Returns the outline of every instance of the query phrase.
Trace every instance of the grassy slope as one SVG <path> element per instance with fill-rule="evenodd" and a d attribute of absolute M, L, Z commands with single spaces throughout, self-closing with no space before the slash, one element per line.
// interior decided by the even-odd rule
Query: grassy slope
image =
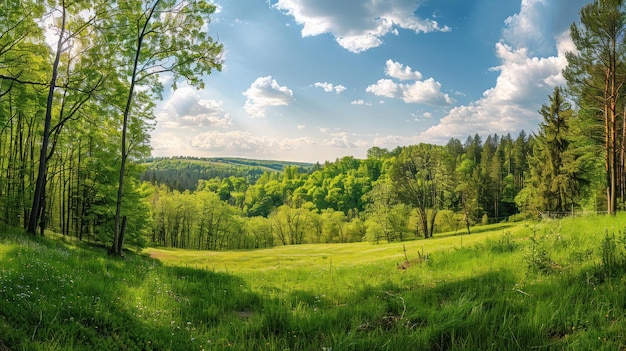
<path fill-rule="evenodd" d="M 626 346 L 626 286 L 623 273 L 609 278 L 601 265 L 600 245 L 606 230 L 616 233 L 626 226 L 626 214 L 615 218 L 598 217 L 497 227 L 470 235 L 449 235 L 427 240 L 387 244 L 305 245 L 253 251 L 215 252 L 151 249 L 145 251 L 162 262 L 132 254 L 122 260 L 108 258 L 102 250 L 60 240 L 33 239 L 7 229 L 0 236 L 0 349 L 20 350 L 104 349 L 319 350 L 450 350 L 606 349 L 615 351 Z M 404 260 L 404 247 L 412 265 L 406 269 L 397 269 Z M 418 252 L 429 256 L 420 262 Z"/>
<path fill-rule="evenodd" d="M 177 162 L 201 165 L 208 165 L 229 167 L 238 166 L 242 166 L 261 169 L 259 170 L 271 172 L 281 171 L 288 166 L 295 166 L 302 167 L 306 169 L 313 167 L 315 165 L 310 163 L 284 161 L 262 160 L 223 157 L 221 158 L 206 158 L 194 159 L 173 157 L 169 158 L 158 159 L 145 164 L 158 168 L 159 164 L 167 163 L 166 164 Z"/>

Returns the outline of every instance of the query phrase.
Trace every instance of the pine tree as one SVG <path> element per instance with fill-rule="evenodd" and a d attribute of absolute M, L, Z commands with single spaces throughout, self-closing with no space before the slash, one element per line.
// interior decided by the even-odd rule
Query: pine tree
<path fill-rule="evenodd" d="M 626 52 L 625 36 L 626 32 L 626 19 L 623 0 L 596 0 L 580 9 L 580 24 L 573 23 L 570 29 L 571 36 L 577 50 L 567 54 L 568 65 L 564 73 L 570 89 L 577 98 L 577 104 L 583 108 L 604 126 L 604 139 L 606 182 L 607 210 L 609 214 L 615 214 L 619 187 L 624 185 L 618 183 L 618 170 L 624 168 L 619 165 L 624 161 L 617 159 L 621 136 L 618 130 L 620 116 L 622 111 L 623 99 L 623 88 L 626 81 L 626 71 L 624 67 L 624 56 Z"/>

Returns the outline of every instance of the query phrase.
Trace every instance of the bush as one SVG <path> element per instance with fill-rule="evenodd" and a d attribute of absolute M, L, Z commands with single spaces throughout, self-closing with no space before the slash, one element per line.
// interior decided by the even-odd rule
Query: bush
<path fill-rule="evenodd" d="M 489 223 L 489 219 L 487 214 L 484 214 L 482 217 L 481 221 L 482 225 L 488 225 Z"/>

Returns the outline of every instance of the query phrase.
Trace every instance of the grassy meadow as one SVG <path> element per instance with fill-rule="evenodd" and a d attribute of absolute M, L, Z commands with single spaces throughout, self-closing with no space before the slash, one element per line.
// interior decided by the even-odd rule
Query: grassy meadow
<path fill-rule="evenodd" d="M 624 233 L 626 213 L 615 217 L 597 216 L 558 220 L 504 224 L 474 228 L 472 234 L 443 234 L 432 239 L 376 245 L 368 243 L 290 246 L 250 251 L 214 252 L 151 248 L 138 253 L 128 252 L 125 258 L 110 258 L 104 249 L 58 236 L 34 239 L 17 229 L 0 228 L 0 350 L 420 350 L 626 350 L 626 274 Z"/>

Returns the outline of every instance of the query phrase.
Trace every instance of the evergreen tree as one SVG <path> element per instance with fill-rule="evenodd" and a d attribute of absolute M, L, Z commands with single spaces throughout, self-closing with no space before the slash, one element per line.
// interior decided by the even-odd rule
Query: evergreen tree
<path fill-rule="evenodd" d="M 571 145 L 570 123 L 573 112 L 570 105 L 565 99 L 562 88 L 557 87 L 549 98 L 549 104 L 544 104 L 540 110 L 543 120 L 539 125 L 539 129 L 534 138 L 533 153 L 529 158 L 530 170 L 530 176 L 526 184 L 526 189 L 517 200 L 529 209 L 535 211 L 556 211 L 560 212 L 568 210 L 579 202 L 579 196 L 584 180 L 578 159 L 578 153 Z"/>
<path fill-rule="evenodd" d="M 623 107 L 623 89 L 626 82 L 626 71 L 624 63 L 626 52 L 625 36 L 626 32 L 626 19 L 623 0 L 596 0 L 580 9 L 580 24 L 574 23 L 570 29 L 571 36 L 577 50 L 567 54 L 568 65 L 564 73 L 570 89 L 577 98 L 577 104 L 588 112 L 582 115 L 589 115 L 603 125 L 605 160 L 607 208 L 608 214 L 615 214 L 619 187 L 625 186 L 618 183 L 618 171 L 624 168 L 619 164 L 625 161 L 618 158 L 618 152 L 623 136 L 617 131 L 620 126 L 619 121 Z"/>

